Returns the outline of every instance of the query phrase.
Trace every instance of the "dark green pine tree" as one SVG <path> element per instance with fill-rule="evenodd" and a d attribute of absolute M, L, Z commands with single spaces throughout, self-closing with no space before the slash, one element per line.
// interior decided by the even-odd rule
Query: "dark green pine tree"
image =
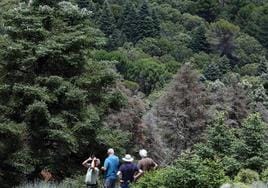
<path fill-rule="evenodd" d="M 263 58 L 258 67 L 257 70 L 258 75 L 260 75 L 268 73 L 268 63 L 266 59 L 264 58 Z"/>
<path fill-rule="evenodd" d="M 40 5 L 47 5 L 53 7 L 57 5 L 58 3 L 62 1 L 63 0 L 33 0 L 33 5 L 38 7 Z"/>
<path fill-rule="evenodd" d="M 153 36 L 155 36 L 155 37 L 160 35 L 160 20 L 157 14 L 156 10 L 153 10 L 152 12 L 153 26 Z"/>
<path fill-rule="evenodd" d="M 116 27 L 115 22 L 115 20 L 112 12 L 111 9 L 109 2 L 106 0 L 105 1 L 103 5 L 102 11 L 99 22 L 100 26 L 100 28 L 106 35 L 107 36 L 111 35 L 114 31 Z"/>
<path fill-rule="evenodd" d="M 91 0 L 76 0 L 77 5 L 78 3 L 79 8 L 85 8 L 92 11 L 95 11 L 95 7 L 96 9 L 94 2 Z"/>
<path fill-rule="evenodd" d="M 264 47 L 268 48 L 268 23 L 267 25 L 268 19 L 268 5 L 266 6 L 262 6 L 258 8 L 250 6 L 243 7 L 243 9 L 241 9 L 240 14 L 238 18 L 241 18 L 242 16 L 242 19 L 236 19 L 240 22 L 238 23 L 244 27 L 241 28 L 250 35 L 255 37 Z M 244 23 L 240 20 L 245 20 Z"/>
<path fill-rule="evenodd" d="M 208 52 L 209 50 L 209 43 L 208 43 L 205 35 L 206 33 L 206 29 L 204 25 L 202 25 L 198 27 L 192 31 L 192 39 L 190 44 L 190 48 L 195 52 L 203 51 Z"/>
<path fill-rule="evenodd" d="M 128 1 L 126 1 L 121 18 L 119 21 L 119 26 L 126 37 L 128 41 L 135 42 L 135 40 L 138 34 L 138 24 L 137 19 L 138 19 L 136 10 L 135 9 L 133 3 L 131 3 Z"/>
<path fill-rule="evenodd" d="M 103 33 L 96 29 L 90 27 L 91 24 L 83 12 L 77 11 L 73 17 L 80 17 L 79 22 L 70 24 L 70 15 L 63 10 L 65 6 L 53 10 L 43 9 L 32 9 L 22 5 L 20 9 L 15 9 L 6 13 L 4 23 L 5 36 L 0 35 L 0 60 L 1 64 L 0 101 L 0 185 L 4 188 L 12 187 L 21 181 L 21 176 L 27 175 L 36 179 L 42 169 L 47 168 L 61 177 L 69 176 L 81 163 L 80 159 L 86 157 L 89 147 L 93 147 L 94 139 L 96 135 L 95 131 L 98 127 L 98 113 L 87 109 L 92 108 L 91 101 L 97 102 L 91 96 L 93 92 L 100 97 L 100 93 L 104 93 L 101 88 L 105 88 L 113 81 L 113 77 L 106 74 L 97 72 L 97 65 L 90 69 L 86 56 L 88 51 L 101 42 L 105 41 Z M 100 75 L 110 78 L 105 82 Z M 68 8 L 73 8 L 71 4 L 67 3 Z M 98 71 L 104 71 L 103 67 Z M 93 75 L 97 76 L 97 80 Z M 92 124 L 94 121 L 94 129 Z"/>
<path fill-rule="evenodd" d="M 218 65 L 214 63 L 210 64 L 205 68 L 205 70 L 203 72 L 203 73 L 206 78 L 207 79 L 213 81 L 214 81 L 221 78 L 222 76 L 222 74 L 220 70 Z"/>
<path fill-rule="evenodd" d="M 109 36 L 108 41 L 106 46 L 108 50 L 114 50 L 123 45 L 126 40 L 126 39 L 125 35 L 120 31 L 121 30 L 115 29 L 113 33 L 111 33 L 113 34 Z"/>
<path fill-rule="evenodd" d="M 153 35 L 153 20 L 150 13 L 149 6 L 147 0 L 144 0 L 142 5 L 139 10 L 138 15 L 138 35 L 137 35 L 135 40 L 136 42 L 146 37 L 149 37 Z"/>
<path fill-rule="evenodd" d="M 196 0 L 195 8 L 194 6 L 195 13 L 207 20 L 209 22 L 210 22 L 214 21 L 219 13 L 220 9 L 219 10 L 220 6 L 218 5 L 220 5 L 218 0 Z"/>
<path fill-rule="evenodd" d="M 259 32 L 257 36 L 257 37 L 261 43 L 264 47 L 268 48 L 268 6 L 266 6 L 266 10 L 262 12 L 264 12 L 264 14 L 259 21 Z"/>

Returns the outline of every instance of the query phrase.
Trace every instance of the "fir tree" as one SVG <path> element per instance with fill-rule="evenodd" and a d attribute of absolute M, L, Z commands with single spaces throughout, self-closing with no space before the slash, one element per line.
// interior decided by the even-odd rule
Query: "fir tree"
<path fill-rule="evenodd" d="M 160 35 L 160 20 L 156 12 L 156 10 L 153 10 L 152 13 L 153 26 L 153 30 L 152 37 L 156 37 Z"/>
<path fill-rule="evenodd" d="M 34 0 L 33 3 L 34 6 L 38 7 L 40 5 L 47 5 L 52 7 L 57 6 L 58 3 L 62 1 L 60 0 Z"/>
<path fill-rule="evenodd" d="M 76 0 L 77 3 L 80 8 L 87 8 L 88 10 L 95 11 L 95 7 L 96 9 L 94 2 L 91 0 Z"/>
<path fill-rule="evenodd" d="M 133 5 L 133 4 L 128 1 L 127 1 L 124 6 L 124 8 L 121 19 L 120 18 L 119 27 L 120 27 L 122 31 L 126 36 L 129 41 L 134 42 L 138 34 L 138 29 L 137 14 L 135 9 Z"/>
<path fill-rule="evenodd" d="M 36 178 L 42 169 L 48 168 L 62 178 L 75 172 L 72 170 L 77 163 L 80 167 L 80 161 L 75 161 L 88 155 L 88 149 L 96 139 L 96 133 L 99 123 L 99 114 L 93 110 L 88 110 L 93 108 L 92 103 L 96 104 L 97 98 L 93 94 L 97 95 L 100 101 L 104 101 L 99 93 L 108 93 L 102 90 L 114 82 L 115 77 L 102 66 L 94 65 L 94 70 L 87 61 L 86 56 L 89 50 L 95 46 L 99 46 L 105 40 L 103 34 L 99 30 L 89 27 L 90 23 L 83 11 L 74 11 L 70 19 L 69 12 L 65 12 L 65 7 L 69 10 L 77 10 L 77 7 L 67 1 L 57 9 L 44 8 L 38 10 L 22 6 L 9 12 L 5 16 L 5 36 L 0 36 L 1 46 L 0 56 L 1 60 L 1 71 L 5 74 L 1 77 L 0 92 L 0 139 L 1 143 L 0 152 L 0 172 L 1 176 L 0 183 L 2 187 L 11 187 L 21 181 L 19 177 L 27 175 Z M 79 22 L 70 24 L 70 20 L 74 17 L 80 17 Z M 109 106 L 109 99 L 107 103 L 103 102 L 103 106 Z M 73 166 L 66 166 L 66 162 L 75 165 Z M 49 17 L 51 21 L 45 22 Z M 8 176 L 13 177 L 11 181 Z M 1 174 L 5 174 L 4 179 Z M 86 152 L 83 148 L 87 148 Z"/>
<path fill-rule="evenodd" d="M 209 22 L 211 22 L 215 20 L 219 12 L 219 4 L 218 0 L 197 0 L 195 10 L 197 14 L 205 19 Z"/>
<path fill-rule="evenodd" d="M 106 0 L 103 5 L 102 11 L 99 23 L 100 23 L 100 28 L 107 36 L 111 35 L 116 27 L 115 24 L 115 20 L 113 15 L 111 9 L 109 2 Z"/>
<path fill-rule="evenodd" d="M 153 35 L 154 31 L 154 25 L 149 8 L 148 2 L 145 0 L 144 0 L 142 5 L 139 10 L 138 15 L 138 29 L 139 31 L 137 36 L 136 37 L 135 41 L 138 41 L 146 37 L 149 37 Z"/>
<path fill-rule="evenodd" d="M 222 76 L 222 74 L 218 65 L 214 63 L 210 64 L 209 64 L 204 71 L 204 76 L 209 80 L 214 81 L 221 78 Z"/>
<path fill-rule="evenodd" d="M 201 25 L 202 26 L 198 27 L 194 30 L 193 29 L 192 35 L 192 39 L 190 44 L 191 48 L 194 52 L 205 51 L 205 52 L 209 51 L 209 43 L 207 42 L 205 34 L 206 34 L 206 30 L 205 26 Z"/>
<path fill-rule="evenodd" d="M 116 29 L 115 29 L 113 33 L 111 33 L 113 34 L 109 36 L 107 44 L 107 49 L 110 50 L 114 50 L 118 47 L 124 45 L 122 44 L 126 41 L 126 37 L 125 36 L 120 30 Z"/>

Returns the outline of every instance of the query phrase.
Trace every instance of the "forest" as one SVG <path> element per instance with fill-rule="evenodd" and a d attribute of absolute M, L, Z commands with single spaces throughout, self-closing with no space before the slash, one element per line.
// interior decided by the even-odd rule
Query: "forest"
<path fill-rule="evenodd" d="M 84 187 L 84 177 L 86 172 L 80 163 L 90 155 L 98 156 L 103 163 L 108 148 L 114 148 L 117 155 L 121 157 L 128 153 L 138 158 L 139 149 L 145 148 L 160 167 L 144 176 L 131 186 L 135 188 L 217 188 L 226 183 L 234 184 L 242 188 L 249 188 L 252 183 L 259 181 L 268 182 L 268 29 L 268 0 L 65 0 L 0 0 L 0 7 L 0 184 L 2 188 L 16 187 L 40 179 L 40 172 L 45 169 L 51 173 L 55 182 L 64 183 L 65 187 Z"/>

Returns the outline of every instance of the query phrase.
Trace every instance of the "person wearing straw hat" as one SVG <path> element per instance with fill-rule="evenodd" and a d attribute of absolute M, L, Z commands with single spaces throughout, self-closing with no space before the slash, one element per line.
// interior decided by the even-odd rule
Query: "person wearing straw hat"
<path fill-rule="evenodd" d="M 129 188 L 129 184 L 136 180 L 143 172 L 143 171 L 138 168 L 136 164 L 133 163 L 134 158 L 129 154 L 127 154 L 121 159 L 125 162 L 120 166 L 118 173 L 117 174 L 120 178 L 120 187 L 123 188 Z"/>

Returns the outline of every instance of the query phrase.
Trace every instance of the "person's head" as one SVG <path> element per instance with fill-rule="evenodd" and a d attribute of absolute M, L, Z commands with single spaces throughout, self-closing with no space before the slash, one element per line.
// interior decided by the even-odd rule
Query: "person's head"
<path fill-rule="evenodd" d="M 114 155 L 114 149 L 113 148 L 109 148 L 107 152 L 108 155 Z"/>
<path fill-rule="evenodd" d="M 141 149 L 139 152 L 140 157 L 143 158 L 147 157 L 147 151 L 145 149 Z"/>
<path fill-rule="evenodd" d="M 100 164 L 100 159 L 96 158 L 94 161 L 95 166 L 98 167 Z"/>
<path fill-rule="evenodd" d="M 122 158 L 122 159 L 125 163 L 129 163 L 133 162 L 134 158 L 129 154 L 126 154 L 125 157 Z"/>

